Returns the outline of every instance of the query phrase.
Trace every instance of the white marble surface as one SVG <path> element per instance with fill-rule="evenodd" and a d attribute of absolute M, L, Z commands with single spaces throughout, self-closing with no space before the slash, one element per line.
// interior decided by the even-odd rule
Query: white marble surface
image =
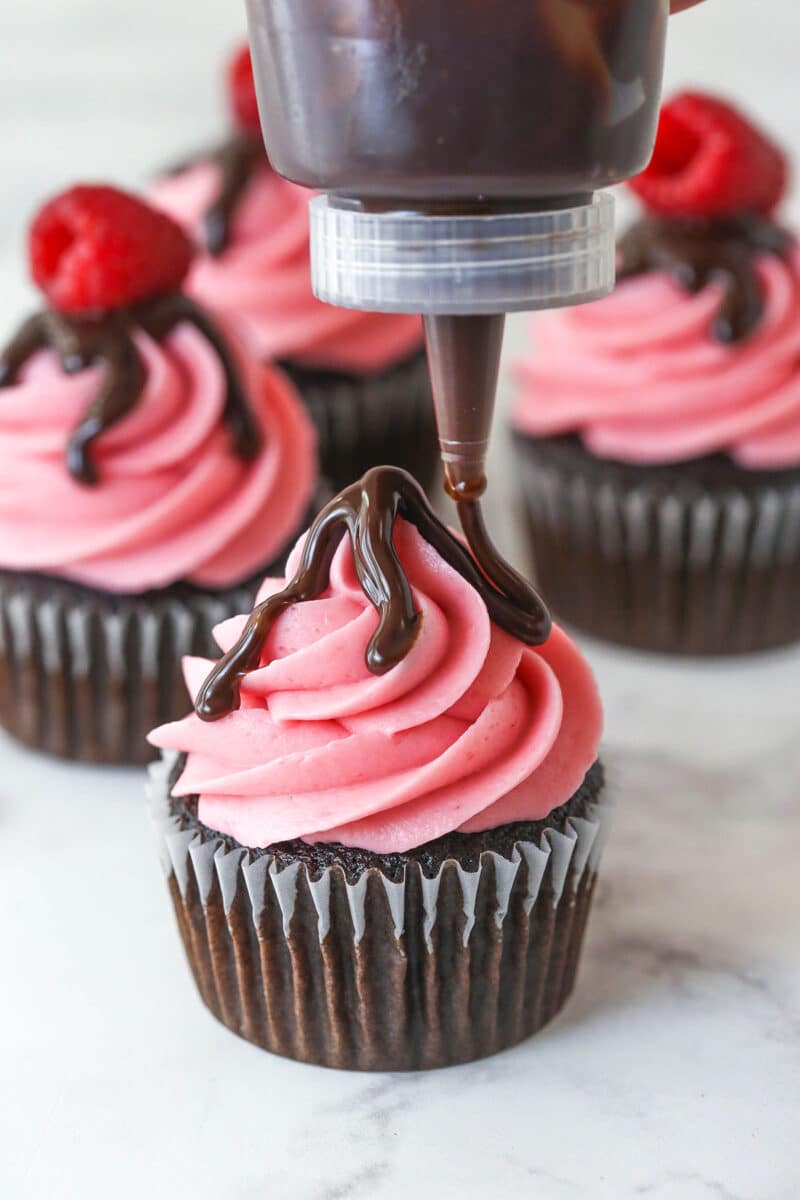
<path fill-rule="evenodd" d="M 670 664 L 588 645 L 607 703 L 607 760 L 620 807 L 575 997 L 564 1014 L 540 1038 L 485 1063 L 412 1077 L 354 1076 L 281 1062 L 240 1042 L 211 1020 L 194 994 L 168 906 L 136 771 L 92 771 L 59 765 L 0 741 L 0 1191 L 2 1197 L 228 1200 L 395 1200 L 415 1190 L 444 1198 L 511 1195 L 598 1200 L 790 1200 L 798 1194 L 797 1142 L 800 1131 L 800 977 L 798 651 L 720 665 Z M 0 191 L 0 318 L 6 327 L 28 301 L 17 241 L 34 200 L 76 177 L 114 177 L 130 183 L 221 124 L 208 75 L 242 23 L 238 4 L 141 1 L 135 8 L 92 0 L 29 0 L 5 12 L 0 58 L 3 182 Z M 670 82 L 705 81 L 742 93 L 800 149 L 800 109 L 796 102 L 796 46 L 800 23 L 793 1 L 709 0 L 706 10 L 675 22 Z M 493 526 L 512 553 L 518 544 L 502 503 L 509 478 L 498 471 Z"/>

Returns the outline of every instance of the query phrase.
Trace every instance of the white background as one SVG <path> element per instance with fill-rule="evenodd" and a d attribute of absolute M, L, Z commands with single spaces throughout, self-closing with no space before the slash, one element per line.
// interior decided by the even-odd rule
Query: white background
<path fill-rule="evenodd" d="M 672 664 L 588 645 L 607 704 L 607 749 L 619 812 L 575 1000 L 550 1030 L 531 1043 L 480 1065 L 415 1077 L 347 1076 L 273 1059 L 228 1035 L 200 1006 L 182 960 L 135 771 L 88 771 L 36 758 L 0 740 L 0 1197 L 23 1197 L 359 1200 L 395 1200 L 413 1189 L 436 1197 L 523 1196 L 677 1200 L 786 1200 L 797 1195 L 800 1082 L 800 989 L 798 652 L 724 664 Z M 223 130 L 219 62 L 245 26 L 240 5 L 229 0 L 22 0 L 4 0 L 0 44 L 0 324 L 5 332 L 35 299 L 25 284 L 21 243 L 28 212 L 45 195 L 81 178 L 141 183 L 149 172 Z M 800 17 L 794 0 L 709 0 L 703 10 L 675 19 L 667 85 L 705 85 L 735 95 L 800 152 L 797 70 Z M 496 471 L 492 526 L 509 552 L 520 553 L 504 497 L 510 472 Z M 512 348 L 525 340 L 525 323 L 517 320 L 508 336 Z"/>

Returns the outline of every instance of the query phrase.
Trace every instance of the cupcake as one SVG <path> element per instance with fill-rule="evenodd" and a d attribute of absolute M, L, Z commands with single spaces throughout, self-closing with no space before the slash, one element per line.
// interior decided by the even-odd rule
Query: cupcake
<path fill-rule="evenodd" d="M 153 758 L 145 733 L 184 710 L 181 659 L 185 654 L 210 653 L 212 625 L 251 604 L 266 567 L 279 568 L 314 506 L 318 482 L 313 428 L 289 381 L 243 352 L 202 307 L 179 291 L 191 258 L 191 245 L 175 222 L 131 196 L 104 186 L 78 186 L 48 202 L 32 224 L 29 249 L 32 274 L 49 306 L 25 322 L 0 356 L 0 724 L 29 745 L 71 758 L 105 763 L 142 762 Z"/>
<path fill-rule="evenodd" d="M 647 211 L 619 245 L 619 286 L 613 296 L 585 307 L 547 315 L 535 325 L 535 352 L 517 366 L 519 390 L 513 417 L 515 443 L 538 580 L 558 616 L 587 632 L 630 646 L 669 653 L 726 654 L 755 651 L 791 643 L 800 637 L 797 591 L 800 584 L 800 249 L 772 215 L 785 189 L 787 173 L 783 155 L 745 117 L 713 97 L 685 93 L 663 108 L 653 163 L 632 185 Z"/>
<path fill-rule="evenodd" d="M 318 430 L 322 471 L 337 486 L 346 486 L 371 466 L 385 461 L 410 469 L 426 486 L 437 476 L 438 446 L 420 319 L 415 316 L 354 311 L 323 304 L 313 296 L 310 283 L 308 204 L 313 193 L 286 180 L 271 169 L 262 141 L 249 50 L 245 45 L 233 59 L 228 72 L 228 91 L 234 131 L 223 147 L 192 160 L 159 181 L 151 191 L 151 200 L 182 224 L 200 249 L 187 281 L 187 293 L 231 321 L 253 354 L 267 361 L 279 361 L 299 391 Z"/>
<path fill-rule="evenodd" d="M 559 1011 L 573 986 L 606 827 L 602 769 L 597 760 L 602 714 L 590 667 L 559 628 L 534 649 L 497 624 L 510 612 L 461 545 L 438 521 L 412 477 L 393 468 L 376 468 L 330 503 L 288 560 L 289 581 L 266 579 L 254 614 L 225 622 L 214 631 L 224 657 L 216 664 L 192 657 L 185 665 L 195 713 L 150 735 L 165 757 L 151 768 L 151 794 L 171 896 L 190 965 L 203 1002 L 233 1032 L 273 1052 L 329 1067 L 402 1070 L 443 1066 L 491 1054 L 535 1032 Z"/>

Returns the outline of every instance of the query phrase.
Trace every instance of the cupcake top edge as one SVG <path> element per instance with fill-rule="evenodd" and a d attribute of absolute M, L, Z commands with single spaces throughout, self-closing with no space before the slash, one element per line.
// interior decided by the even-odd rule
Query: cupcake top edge
<path fill-rule="evenodd" d="M 630 184 L 647 211 L 619 241 L 618 288 L 612 296 L 588 306 L 543 316 L 533 330 L 534 349 L 515 365 L 520 386 L 512 420 L 519 432 L 538 438 L 576 432 L 595 456 L 646 465 L 685 461 L 723 452 L 745 468 L 778 469 L 800 465 L 800 258 L 795 237 L 773 216 L 788 184 L 789 171 L 783 151 L 734 107 L 702 92 L 679 94 L 663 107 L 652 164 Z"/>
<path fill-rule="evenodd" d="M 49 305 L 23 323 L 0 354 L 0 462 L 5 485 L 0 490 L 0 566 L 59 575 L 111 591 L 140 592 L 184 579 L 217 587 L 237 583 L 267 565 L 298 532 L 316 483 L 315 437 L 301 403 L 285 376 L 249 357 L 224 325 L 182 290 L 193 252 L 184 232 L 170 219 L 129 193 L 104 185 L 77 185 L 46 203 L 31 224 L 29 243 L 30 272 Z M 271 517 L 273 535 L 265 552 L 263 528 Z"/>
<path fill-rule="evenodd" d="M 493 606 L 492 589 L 445 526 L 427 522 L 427 501 L 409 476 L 395 469 L 378 468 L 357 485 L 374 510 L 381 500 L 388 506 L 376 519 L 377 538 L 345 520 L 327 545 L 320 541 L 319 526 L 296 548 L 286 569 L 291 581 L 267 580 L 254 615 L 225 623 L 214 633 L 225 655 L 219 664 L 190 659 L 185 671 L 196 712 L 151 734 L 152 744 L 187 755 L 174 795 L 197 795 L 199 820 L 247 846 L 262 847 L 293 840 L 343 844 L 378 853 L 405 852 L 454 831 L 476 832 L 516 822 L 541 820 L 572 797 L 596 759 L 603 716 L 591 671 L 570 640 L 557 627 L 541 645 L 532 647 L 500 624 L 514 624 Z M 354 497 L 354 487 L 324 510 L 333 515 Z M 388 567 L 388 590 L 379 598 L 382 568 Z"/>

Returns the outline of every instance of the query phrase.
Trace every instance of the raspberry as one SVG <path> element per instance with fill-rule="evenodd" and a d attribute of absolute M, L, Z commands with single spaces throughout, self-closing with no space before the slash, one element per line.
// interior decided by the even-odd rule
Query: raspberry
<path fill-rule="evenodd" d="M 244 132 L 260 134 L 260 124 L 250 47 L 246 42 L 235 54 L 230 61 L 227 79 L 228 85 L 229 103 L 235 123 Z"/>
<path fill-rule="evenodd" d="M 133 196 L 110 186 L 78 185 L 51 199 L 38 213 L 29 231 L 29 258 L 31 275 L 55 309 L 67 313 L 90 313 L 124 307 L 161 294 L 179 289 L 189 268 L 193 252 L 190 240 L 173 220 Z"/>
<path fill-rule="evenodd" d="M 649 210 L 660 215 L 713 218 L 749 211 L 767 215 L 775 208 L 785 192 L 788 179 L 788 167 L 782 151 L 745 117 L 729 104 L 708 95 L 687 92 L 679 95 L 662 108 L 653 159 L 645 171 L 630 181 L 630 185 Z"/>

